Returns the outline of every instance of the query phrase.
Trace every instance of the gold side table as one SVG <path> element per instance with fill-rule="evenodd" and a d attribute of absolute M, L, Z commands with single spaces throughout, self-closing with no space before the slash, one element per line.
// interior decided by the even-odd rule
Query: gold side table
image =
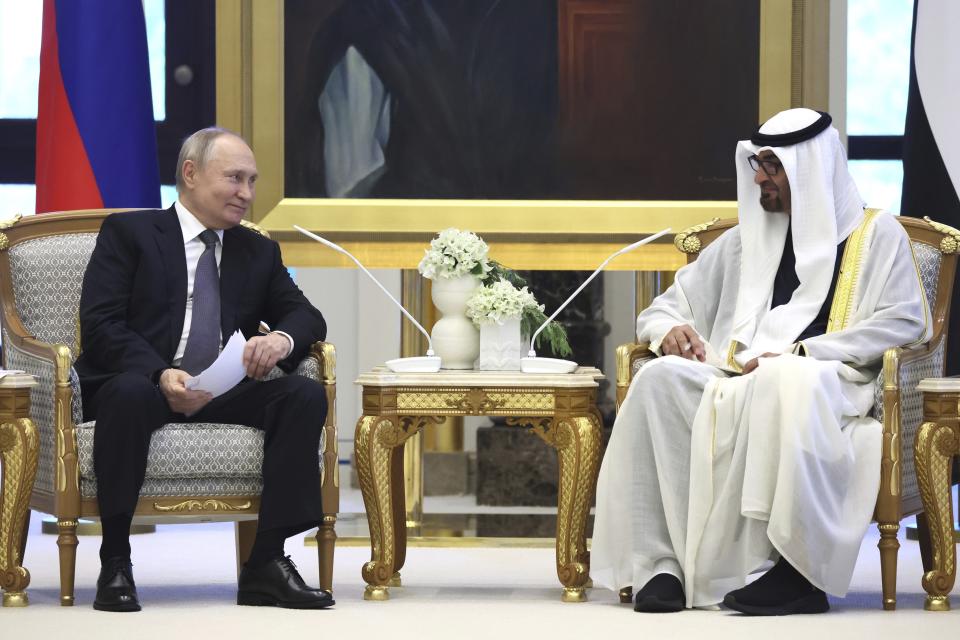
<path fill-rule="evenodd" d="M 933 378 L 922 380 L 917 388 L 923 392 L 923 422 L 916 436 L 914 444 L 915 464 L 922 502 L 929 526 L 934 568 L 923 575 L 922 585 L 928 594 L 923 608 L 933 611 L 946 611 L 950 609 L 949 594 L 954 585 L 956 574 L 956 552 L 953 531 L 953 510 L 950 481 L 952 458 L 960 453 L 960 378 Z"/>
<path fill-rule="evenodd" d="M 572 374 L 526 374 L 519 372 L 471 371 L 441 371 L 437 373 L 393 373 L 382 366 L 361 375 L 355 383 L 362 385 L 363 413 L 357 424 L 355 439 L 356 464 L 371 536 L 371 560 L 363 565 L 362 576 L 367 584 L 364 596 L 366 600 L 388 600 L 390 587 L 404 563 L 406 550 L 405 502 L 403 478 L 403 444 L 427 423 L 439 424 L 445 416 L 485 415 L 507 417 L 510 425 L 526 427 L 557 450 L 559 459 L 559 485 L 556 551 L 556 564 L 564 602 L 585 602 L 589 571 L 589 556 L 586 546 L 586 522 L 599 471 L 602 422 L 596 405 L 598 381 L 604 377 L 598 369 L 582 367 Z"/>
<path fill-rule="evenodd" d="M 28 517 L 28 507 L 38 463 L 38 448 L 39 442 L 37 430 L 29 416 L 30 402 L 30 388 L 37 385 L 33 376 L 26 374 L 9 374 L 0 379 L 0 461 L 2 465 L 3 479 L 0 485 L 0 586 L 3 590 L 2 606 L 7 607 L 22 607 L 28 604 L 26 589 L 30 581 L 30 573 L 21 565 L 26 544 Z"/>

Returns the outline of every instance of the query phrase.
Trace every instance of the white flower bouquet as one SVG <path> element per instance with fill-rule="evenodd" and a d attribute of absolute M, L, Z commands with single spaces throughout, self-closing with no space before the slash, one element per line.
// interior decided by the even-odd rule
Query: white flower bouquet
<path fill-rule="evenodd" d="M 467 302 L 466 316 L 477 326 L 496 324 L 502 325 L 504 320 L 519 317 L 522 335 L 528 337 L 547 319 L 544 313 L 544 306 L 537 303 L 533 294 L 527 288 L 526 281 L 510 269 L 488 258 L 488 246 L 479 236 L 469 231 L 449 228 L 442 231 L 431 242 L 418 266 L 420 274 L 431 280 L 452 280 L 468 275 L 476 276 L 482 284 Z M 537 336 L 537 348 L 544 339 L 556 355 L 564 357 L 572 353 L 565 330 L 559 322 L 553 321 Z M 442 317 L 437 324 L 447 321 Z"/>
<path fill-rule="evenodd" d="M 542 313 L 544 309 L 543 305 L 538 305 L 534 296 L 525 285 L 519 289 L 506 280 L 496 280 L 490 284 L 478 288 L 467 302 L 466 315 L 479 327 L 485 324 L 503 324 L 506 319 L 520 319 L 528 307 L 535 308 Z"/>
<path fill-rule="evenodd" d="M 419 273 L 430 280 L 438 278 L 452 279 L 471 274 L 483 279 L 492 268 L 488 260 L 488 245 L 474 233 L 453 228 L 442 230 L 431 242 L 418 266 Z"/>
<path fill-rule="evenodd" d="M 546 319 L 543 305 L 538 304 L 533 293 L 528 290 L 525 280 L 512 270 L 494 261 L 490 261 L 490 270 L 483 282 L 483 286 L 477 289 L 467 303 L 466 315 L 479 327 L 490 323 L 503 324 L 504 319 L 520 317 L 521 335 L 527 340 Z M 551 321 L 537 337 L 537 348 L 541 347 L 541 341 L 545 339 L 554 353 L 562 358 L 573 354 L 564 328 L 558 321 Z"/>

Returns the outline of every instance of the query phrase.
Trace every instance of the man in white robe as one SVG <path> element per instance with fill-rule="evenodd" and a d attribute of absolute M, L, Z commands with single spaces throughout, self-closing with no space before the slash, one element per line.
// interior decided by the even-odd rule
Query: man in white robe
<path fill-rule="evenodd" d="M 861 541 L 875 506 L 880 474 L 881 426 L 870 414 L 875 380 L 886 348 L 929 339 L 930 316 L 907 235 L 891 214 L 867 212 L 847 168 L 845 153 L 828 115 L 807 109 L 791 109 L 773 117 L 737 147 L 739 223 L 703 250 L 696 261 L 677 272 L 675 283 L 637 318 L 637 337 L 660 356 L 637 373 L 619 412 L 600 472 L 591 561 L 593 581 L 613 589 L 634 588 L 636 611 L 670 611 L 723 604 L 744 613 L 763 615 L 824 612 L 830 608 L 825 594 L 846 595 Z M 745 578 L 771 559 L 775 566 L 747 587 Z"/>

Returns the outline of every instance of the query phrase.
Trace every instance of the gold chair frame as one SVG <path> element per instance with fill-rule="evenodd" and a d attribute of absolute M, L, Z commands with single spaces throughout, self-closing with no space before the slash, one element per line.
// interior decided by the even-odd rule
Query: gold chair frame
<path fill-rule="evenodd" d="M 920 393 L 913 389 L 902 388 L 901 372 L 912 363 L 930 356 L 941 346 L 945 347 L 955 272 L 957 268 L 957 254 L 960 249 L 960 231 L 932 220 L 897 216 L 912 242 L 920 242 L 935 248 L 942 253 L 936 299 L 932 308 L 933 332 L 929 342 L 915 347 L 897 347 L 886 350 L 883 359 L 883 445 L 881 463 L 881 481 L 874 516 L 881 536 L 878 546 L 880 552 L 883 601 L 883 609 L 890 610 L 896 609 L 896 584 L 899 522 L 905 517 L 917 514 L 922 543 L 929 544 L 919 491 L 915 495 L 903 496 L 903 456 L 912 456 L 913 452 L 904 448 L 904 430 L 911 429 L 915 435 L 921 421 L 914 425 L 900 425 L 901 393 Z M 737 219 L 715 219 L 677 233 L 674 240 L 676 248 L 686 254 L 688 264 L 696 259 L 700 251 L 737 223 Z M 655 357 L 646 344 L 633 342 L 618 346 L 616 353 L 617 372 L 616 405 L 619 410 L 631 382 L 634 362 Z"/>
<path fill-rule="evenodd" d="M 26 329 L 16 309 L 8 249 L 20 243 L 39 238 L 58 235 L 97 233 L 106 215 L 125 210 L 111 209 L 53 213 L 17 219 L 5 225 L 0 232 L 0 320 L 10 342 L 19 349 L 51 365 L 55 373 L 55 392 L 54 431 L 56 435 L 54 489 L 52 493 L 35 486 L 30 501 L 30 509 L 53 515 L 57 518 L 61 587 L 60 603 L 64 606 L 73 605 L 78 519 L 98 516 L 97 499 L 81 497 L 76 430 L 71 411 L 73 395 L 69 377 L 77 345 L 53 344 L 40 341 Z M 249 556 L 255 535 L 260 501 L 260 495 L 214 496 L 152 496 L 139 498 L 134 517 L 169 523 L 205 521 L 235 521 L 237 572 Z M 321 480 L 323 520 L 316 533 L 320 587 L 331 591 L 335 540 L 335 526 L 339 509 L 339 478 L 336 419 L 336 355 L 334 345 L 324 342 L 312 344 L 308 357 L 316 360 L 327 396 L 329 410 L 324 428 L 324 471 Z M 25 548 L 27 535 L 24 531 L 20 548 Z M 266 235 L 257 225 L 243 223 Z"/>

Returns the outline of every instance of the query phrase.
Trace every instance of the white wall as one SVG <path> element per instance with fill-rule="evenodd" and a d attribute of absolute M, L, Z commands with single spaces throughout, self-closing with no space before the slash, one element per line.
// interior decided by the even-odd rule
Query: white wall
<path fill-rule="evenodd" d="M 355 426 L 361 412 L 360 390 L 354 383 L 359 373 L 400 355 L 401 314 L 375 285 L 360 270 L 328 268 L 297 268 L 294 273 L 297 283 L 311 302 L 324 314 L 328 327 L 327 339 L 335 345 L 337 352 L 337 418 L 341 459 L 348 459 L 352 451 Z M 391 293 L 400 298 L 401 279 L 399 270 L 370 270 Z"/>
<path fill-rule="evenodd" d="M 634 341 L 636 337 L 636 316 L 635 305 L 636 287 L 635 282 L 636 276 L 634 271 L 610 271 L 604 273 L 604 320 L 610 324 L 610 332 L 604 339 L 604 364 L 603 371 L 610 383 L 608 390 L 608 398 L 615 402 L 616 368 L 615 354 L 617 346 Z"/>

